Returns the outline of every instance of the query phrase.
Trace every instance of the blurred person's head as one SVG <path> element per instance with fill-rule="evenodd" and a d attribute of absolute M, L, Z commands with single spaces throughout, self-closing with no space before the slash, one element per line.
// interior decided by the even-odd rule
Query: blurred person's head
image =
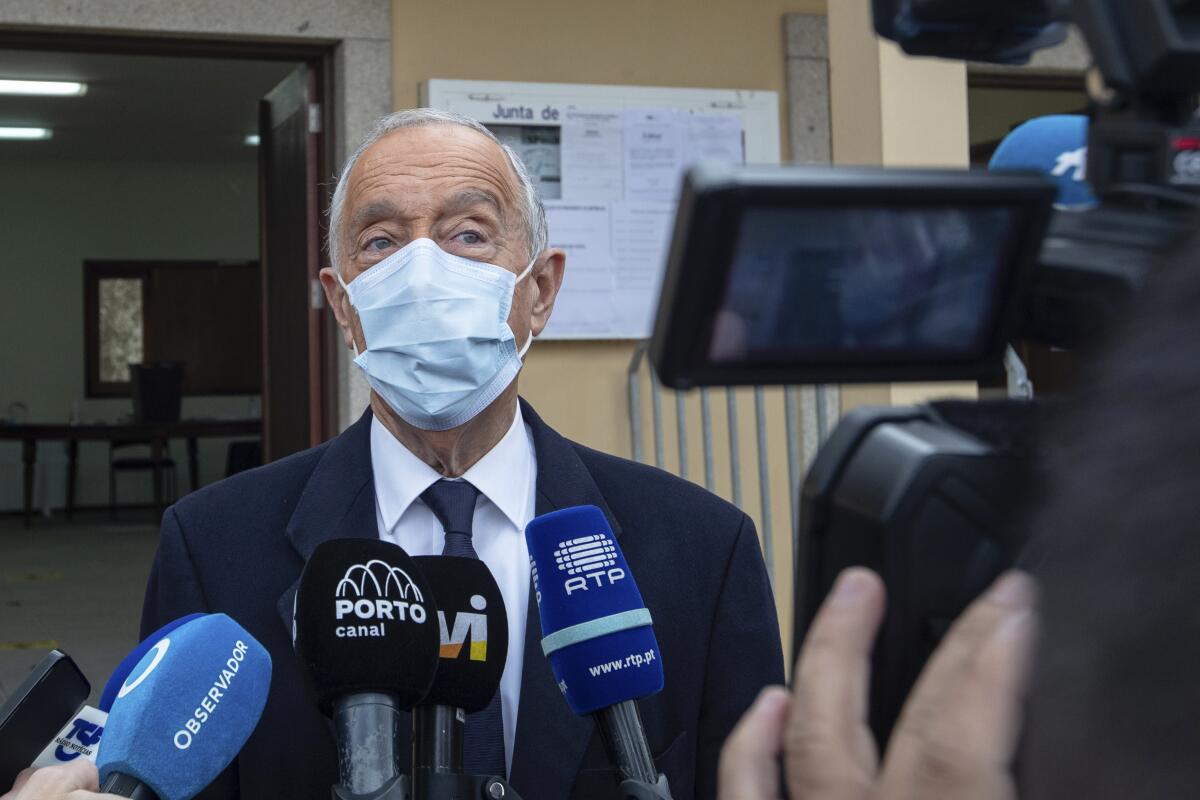
<path fill-rule="evenodd" d="M 1050 455 L 1050 499 L 1036 531 L 1044 538 L 1045 551 L 1040 568 L 1042 627 L 1024 750 L 1023 798 L 1159 798 L 1200 796 L 1200 254 L 1198 237 L 1151 280 L 1129 323 L 1113 337 L 1108 356 L 1098 363 L 1073 414 L 1062 422 L 1060 444 Z"/>

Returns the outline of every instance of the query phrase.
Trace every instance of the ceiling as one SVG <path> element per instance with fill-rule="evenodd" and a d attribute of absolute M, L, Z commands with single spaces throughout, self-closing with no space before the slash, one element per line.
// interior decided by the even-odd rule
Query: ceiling
<path fill-rule="evenodd" d="M 0 126 L 52 127 L 53 138 L 37 142 L 0 141 L 0 159 L 51 159 L 227 162 L 256 160 L 256 148 L 244 144 L 245 135 L 257 132 L 257 101 L 298 65 L 291 62 L 10 50 L 0 50 L 0 78 L 84 81 L 89 89 L 83 97 L 46 97 L 0 96 Z"/>

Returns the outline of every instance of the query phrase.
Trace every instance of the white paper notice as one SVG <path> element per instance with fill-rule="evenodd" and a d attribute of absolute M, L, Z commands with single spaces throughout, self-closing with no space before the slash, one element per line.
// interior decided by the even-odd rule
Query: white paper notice
<path fill-rule="evenodd" d="M 609 206 L 602 204 L 579 204 L 563 202 L 546 202 L 546 210 L 550 246 L 563 249 L 566 253 L 566 266 L 563 284 L 556 301 L 555 309 L 543 335 L 547 338 L 576 338 L 610 336 L 616 312 L 614 301 L 614 277 Z"/>
<path fill-rule="evenodd" d="M 683 115 L 672 109 L 637 109 L 625 111 L 623 144 L 624 156 L 625 199 L 631 201 L 671 202 L 678 196 L 680 177 L 685 161 L 686 139 L 684 133 Z"/>
<path fill-rule="evenodd" d="M 614 204 L 612 210 L 612 235 L 616 285 L 615 293 L 616 317 L 613 327 L 623 335 L 638 338 L 648 337 L 652 330 L 668 251 L 675 212 L 675 203 L 626 202 Z"/>
<path fill-rule="evenodd" d="M 720 162 L 739 165 L 745 163 L 742 118 L 733 114 L 694 114 L 687 117 L 687 160 L 690 164 L 700 160 L 715 160 Z"/>
<path fill-rule="evenodd" d="M 590 201 L 601 202 L 621 200 L 624 196 L 624 183 L 622 137 L 622 114 L 618 111 L 593 110 L 573 108 L 566 110 L 561 132 L 562 198 L 574 202 Z"/>

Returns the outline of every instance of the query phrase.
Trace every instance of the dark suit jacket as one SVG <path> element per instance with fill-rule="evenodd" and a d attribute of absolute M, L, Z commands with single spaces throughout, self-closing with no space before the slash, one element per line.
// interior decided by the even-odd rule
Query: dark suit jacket
<path fill-rule="evenodd" d="M 763 685 L 783 682 L 783 662 L 776 614 L 753 522 L 738 509 L 698 487 L 658 470 L 594 451 L 560 437 L 523 404 L 524 419 L 531 430 L 537 458 L 536 513 L 582 504 L 594 504 L 605 510 L 653 617 L 665 673 L 665 691 L 639 701 L 649 743 L 678 800 L 715 797 L 716 766 L 721 743 Z M 172 619 L 191 612 L 224 612 L 240 623 L 269 650 L 274 665 L 270 692 L 260 723 L 233 765 L 204 793 L 203 797 L 326 799 L 338 777 L 330 723 L 316 710 L 307 677 L 290 644 L 292 598 L 304 562 L 319 542 L 338 537 L 378 537 L 367 413 L 343 434 L 317 447 L 189 494 L 166 512 L 143 611 L 143 637 Z M 531 591 L 518 722 L 510 782 L 525 800 L 615 798 L 615 785 L 593 720 L 575 716 L 563 699 L 540 648 L 540 624 Z"/>

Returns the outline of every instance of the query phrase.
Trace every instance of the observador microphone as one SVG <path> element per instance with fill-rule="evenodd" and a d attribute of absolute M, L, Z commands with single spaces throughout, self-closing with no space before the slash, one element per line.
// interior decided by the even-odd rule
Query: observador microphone
<path fill-rule="evenodd" d="M 103 791 L 138 800 L 188 800 L 204 789 L 231 763 L 256 727 L 267 699 L 272 669 L 266 649 L 238 624 L 224 614 L 208 614 L 180 626 L 154 644 L 130 672 L 113 703 L 97 761 Z"/>
<path fill-rule="evenodd" d="M 412 558 L 400 547 L 374 538 L 334 539 L 316 546 L 303 570 L 295 598 L 293 634 L 295 651 L 310 672 L 321 712 L 333 719 L 338 752 L 340 784 L 332 788 L 334 798 L 406 798 L 408 780 L 399 772 L 397 735 L 401 711 L 408 711 L 427 695 L 438 667 L 439 639 L 437 607 L 432 590 Z"/>
<path fill-rule="evenodd" d="M 32 766 L 38 768 L 65 764 L 80 758 L 95 762 L 111 706 L 126 678 L 148 650 L 171 631 L 203 614 L 193 614 L 173 620 L 146 638 L 123 659 L 113 672 L 101 693 L 97 708 L 84 705 L 71 715 L 67 722 L 32 762 Z"/>
<path fill-rule="evenodd" d="M 592 714 L 600 730 L 624 798 L 670 798 L 667 780 L 655 767 L 635 700 L 662 691 L 664 680 L 660 654 L 651 617 L 603 512 L 595 506 L 575 506 L 537 517 L 525 527 L 543 636 L 541 645 L 566 700 L 576 714 Z"/>
<path fill-rule="evenodd" d="M 486 709 L 498 690 L 509 650 L 507 616 L 500 589 L 485 562 L 477 559 L 447 556 L 423 556 L 414 559 L 427 579 L 436 601 L 440 644 L 437 674 L 427 695 L 413 711 L 413 800 L 447 800 L 462 797 L 515 797 L 503 776 L 476 776 L 464 774 L 465 715 Z"/>

